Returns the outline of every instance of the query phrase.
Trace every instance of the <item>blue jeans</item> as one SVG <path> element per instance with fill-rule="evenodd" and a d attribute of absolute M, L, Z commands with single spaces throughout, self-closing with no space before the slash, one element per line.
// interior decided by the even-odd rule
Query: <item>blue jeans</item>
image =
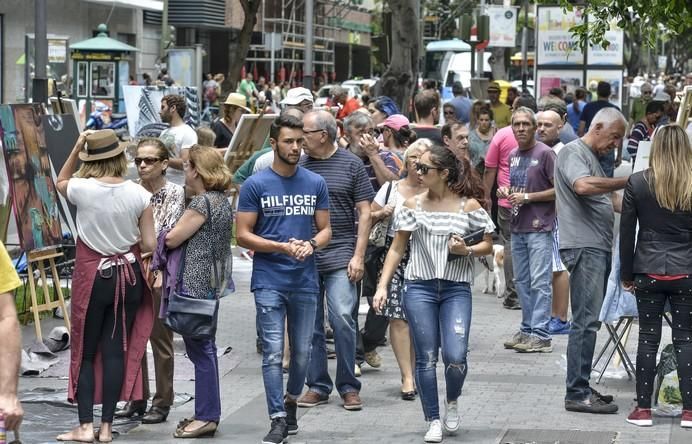
<path fill-rule="evenodd" d="M 335 384 L 340 395 L 350 392 L 359 392 L 361 388 L 361 382 L 355 377 L 356 329 L 356 324 L 352 316 L 352 312 L 357 302 L 356 283 L 349 281 L 346 268 L 333 271 L 319 273 L 321 293 L 317 303 L 317 314 L 314 324 L 314 331 L 312 337 L 312 353 L 307 375 L 307 383 L 309 390 L 324 395 L 329 395 L 333 389 Z M 327 360 L 326 341 L 324 323 L 324 304 L 325 296 L 327 301 L 328 317 L 334 333 L 334 341 L 337 360 L 337 370 L 334 384 L 329 376 Z"/>
<path fill-rule="evenodd" d="M 604 298 L 611 266 L 611 252 L 594 248 L 576 248 L 574 249 L 560 249 L 560 255 L 562 260 L 569 272 L 572 318 L 567 350 L 566 400 L 582 401 L 588 398 L 591 394 L 589 383 L 597 334 L 600 327 L 599 316 Z"/>
<path fill-rule="evenodd" d="M 522 311 L 521 331 L 527 334 L 536 336 L 541 339 L 550 339 L 548 325 L 550 320 L 552 300 L 552 262 L 553 240 L 552 232 L 518 233 L 514 232 L 512 236 L 512 261 L 516 287 L 520 302 Z"/>
<path fill-rule="evenodd" d="M 468 338 L 471 320 L 472 304 L 470 283 L 437 279 L 424 281 L 406 281 L 406 290 L 403 300 L 403 304 L 408 321 L 415 352 L 416 363 L 415 377 L 426 421 L 440 419 L 437 383 L 436 366 L 438 359 L 438 350 L 442 348 L 442 357 L 445 367 L 446 397 L 448 401 L 454 401 L 460 396 L 467 371 L 467 362 Z"/>
<path fill-rule="evenodd" d="M 310 358 L 311 346 L 310 342 L 316 313 L 317 293 L 294 292 L 265 289 L 259 289 L 254 292 L 258 326 L 263 349 L 262 371 L 269 414 L 270 418 L 285 417 L 283 393 L 283 374 L 282 367 L 284 336 L 284 326 L 287 321 L 291 359 L 286 393 L 295 399 L 301 395 Z"/>
<path fill-rule="evenodd" d="M 195 371 L 195 419 L 202 421 L 213 421 L 218 423 L 220 419 L 221 409 L 217 349 L 214 339 L 195 339 L 183 336 L 187 355 L 194 365 Z"/>

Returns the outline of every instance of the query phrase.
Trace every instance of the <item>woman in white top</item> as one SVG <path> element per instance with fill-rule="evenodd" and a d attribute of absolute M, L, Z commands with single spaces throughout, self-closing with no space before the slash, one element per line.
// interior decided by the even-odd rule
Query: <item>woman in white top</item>
<path fill-rule="evenodd" d="M 80 426 L 56 438 L 61 441 L 93 442 L 95 438 L 93 426 L 93 404 L 103 403 L 100 431 L 96 433 L 96 441 L 107 442 L 112 441 L 112 424 L 116 403 L 120 400 L 142 399 L 142 376 L 140 365 L 153 322 L 152 302 L 148 286 L 144 280 L 139 243 L 144 251 L 152 251 L 156 244 L 150 200 L 151 194 L 139 185 L 123 178 L 127 172 L 127 161 L 123 152 L 124 148 L 112 130 L 82 133 L 58 177 L 57 190 L 78 208 L 76 218 L 78 236 L 75 269 L 73 275 L 71 313 L 71 356 L 68 389 L 68 401 L 77 402 Z M 79 157 L 83 163 L 73 178 Z"/>
<path fill-rule="evenodd" d="M 414 400 L 416 395 L 413 376 L 413 354 L 408 325 L 402 304 L 404 285 L 404 271 L 409 255 L 405 255 L 395 273 L 389 286 L 383 306 L 383 315 L 389 318 L 389 327 L 391 344 L 400 369 L 402 382 L 401 391 L 402 400 Z M 391 218 L 395 209 L 401 206 L 408 199 L 427 190 L 422 184 L 416 170 L 416 165 L 421 156 L 432 144 L 429 139 L 419 139 L 406 149 L 403 158 L 406 175 L 404 179 L 388 183 L 381 187 L 371 205 L 372 224 L 382 221 L 387 227 L 385 246 L 388 250 L 391 245 L 395 234 Z M 375 307 L 379 306 L 381 301 L 374 299 L 373 303 Z M 379 267 L 380 275 L 384 261 L 384 254 Z"/>
<path fill-rule="evenodd" d="M 471 316 L 471 284 L 474 276 L 473 256 L 484 256 L 492 251 L 492 235 L 495 226 L 481 205 L 484 194 L 479 176 L 466 158 L 459 161 L 449 149 L 438 146 L 434 146 L 422 155 L 417 165 L 417 170 L 423 184 L 429 191 L 408 199 L 395 214 L 394 227 L 396 232 L 393 243 L 387 255 L 375 298 L 379 301 L 378 309 L 382 309 L 389 284 L 410 240 L 410 256 L 405 272 L 405 286 L 404 307 L 413 341 L 416 359 L 416 379 L 425 417 L 429 427 L 424 442 L 442 442 L 442 426 L 449 432 L 457 431 L 460 424 L 457 405 L 467 371 L 466 357 Z M 444 423 L 440 421 L 436 372 L 438 351 L 441 347 L 445 367 L 446 393 Z M 482 234 L 482 240 L 474 245 L 466 245 L 462 237 L 477 232 Z"/>

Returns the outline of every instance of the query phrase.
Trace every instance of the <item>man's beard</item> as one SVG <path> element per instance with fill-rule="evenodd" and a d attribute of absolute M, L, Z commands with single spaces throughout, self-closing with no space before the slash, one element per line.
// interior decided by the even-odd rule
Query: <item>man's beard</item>
<path fill-rule="evenodd" d="M 278 149 L 275 152 L 275 156 L 276 156 L 288 165 L 296 165 L 299 161 L 300 157 L 298 155 L 298 159 L 294 161 L 290 160 L 288 157 L 284 157 L 280 152 Z"/>

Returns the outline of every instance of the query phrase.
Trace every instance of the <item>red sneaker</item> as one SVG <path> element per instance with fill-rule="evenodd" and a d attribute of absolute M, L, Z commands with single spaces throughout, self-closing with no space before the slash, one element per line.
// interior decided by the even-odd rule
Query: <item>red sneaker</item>
<path fill-rule="evenodd" d="M 626 418 L 626 421 L 631 424 L 639 426 L 651 426 L 653 425 L 651 409 L 646 409 L 635 407 L 631 414 Z"/>
<path fill-rule="evenodd" d="M 683 410 L 682 414 L 681 423 L 681 427 L 688 428 L 692 428 L 692 410 Z"/>

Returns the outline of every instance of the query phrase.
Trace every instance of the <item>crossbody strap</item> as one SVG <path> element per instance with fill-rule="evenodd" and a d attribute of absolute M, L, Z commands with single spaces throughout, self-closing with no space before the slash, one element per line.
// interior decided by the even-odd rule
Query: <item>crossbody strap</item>
<path fill-rule="evenodd" d="M 392 190 L 393 186 L 393 181 L 391 181 L 387 183 L 389 186 L 386 192 L 385 199 L 385 206 L 388 205 L 389 201 L 390 194 Z M 392 222 L 393 216 L 390 216 L 388 219 L 386 228 L 385 233 L 385 237 L 387 232 L 388 233 Z"/>
<path fill-rule="evenodd" d="M 215 283 L 215 295 L 214 299 L 218 299 L 219 291 L 218 287 L 220 284 L 216 258 L 216 250 L 214 242 L 212 242 L 211 248 L 214 273 Z M 206 194 L 202 196 L 204 197 L 207 209 L 208 216 L 207 221 L 211 230 L 213 226 L 212 223 L 212 215 L 210 201 Z"/>

